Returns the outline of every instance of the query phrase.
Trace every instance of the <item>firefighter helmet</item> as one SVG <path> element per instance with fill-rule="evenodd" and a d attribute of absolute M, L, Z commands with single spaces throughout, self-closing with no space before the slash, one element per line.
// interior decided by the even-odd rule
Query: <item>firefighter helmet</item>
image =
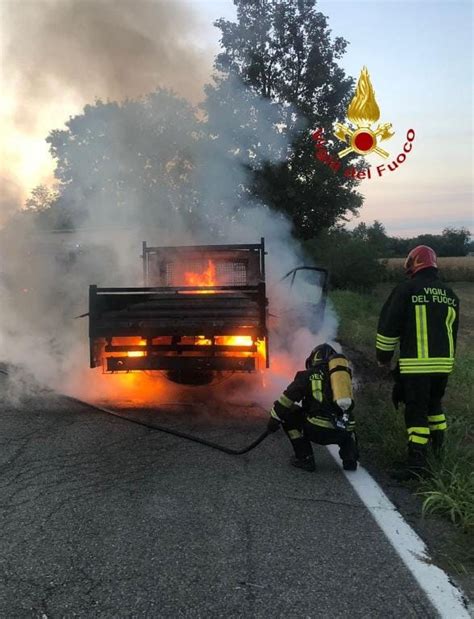
<path fill-rule="evenodd" d="M 410 251 L 405 261 L 404 266 L 406 274 L 412 276 L 424 269 L 432 267 L 433 268 L 437 268 L 437 257 L 435 252 L 431 247 L 424 245 L 419 245 Z"/>
<path fill-rule="evenodd" d="M 312 367 L 322 363 L 327 363 L 332 355 L 337 354 L 334 348 L 332 348 L 329 344 L 325 343 L 326 344 L 319 345 L 314 348 L 306 360 L 305 365 L 306 369 L 310 369 Z"/>

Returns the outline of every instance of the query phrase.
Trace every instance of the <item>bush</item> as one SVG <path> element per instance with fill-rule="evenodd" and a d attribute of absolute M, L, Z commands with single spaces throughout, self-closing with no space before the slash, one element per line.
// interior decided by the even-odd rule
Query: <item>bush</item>
<path fill-rule="evenodd" d="M 370 291 L 385 278 L 385 265 L 378 260 L 377 255 L 372 246 L 362 239 L 356 238 L 347 231 L 342 229 L 336 229 L 321 235 L 316 239 L 306 242 L 305 248 L 308 255 L 315 263 L 326 268 L 330 271 L 331 288 L 344 289 L 360 292 L 366 292 Z"/>

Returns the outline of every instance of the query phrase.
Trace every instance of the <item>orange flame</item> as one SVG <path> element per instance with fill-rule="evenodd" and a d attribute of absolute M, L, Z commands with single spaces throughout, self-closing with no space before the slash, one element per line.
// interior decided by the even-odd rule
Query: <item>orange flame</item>
<path fill-rule="evenodd" d="M 127 354 L 128 357 L 144 357 L 145 355 L 145 351 L 128 351 Z M 146 346 L 146 340 L 141 339 L 139 342 L 139 345 L 142 346 Z"/>
<path fill-rule="evenodd" d="M 256 344 L 256 352 L 248 351 L 229 352 L 223 354 L 232 354 L 232 356 L 244 357 L 255 356 L 258 361 L 257 365 L 259 369 L 263 369 L 265 367 L 266 357 L 266 344 L 264 339 L 258 339 L 254 340 L 252 336 L 242 335 L 232 335 L 228 336 L 224 335 L 215 335 L 213 340 L 205 338 L 205 336 L 198 336 L 195 341 L 196 345 L 211 346 L 213 342 L 217 345 L 236 346 L 246 346 L 251 347 Z"/>
<path fill-rule="evenodd" d="M 237 346 L 250 346 L 254 343 L 251 336 L 222 336 L 222 344 L 226 345 Z"/>
<path fill-rule="evenodd" d="M 204 286 L 209 287 L 217 285 L 216 270 L 215 264 L 210 260 L 208 260 L 208 266 L 206 270 L 201 273 L 191 272 L 187 272 L 184 274 L 185 284 L 187 286 Z M 210 291 L 202 291 L 208 293 L 212 291 Z"/>

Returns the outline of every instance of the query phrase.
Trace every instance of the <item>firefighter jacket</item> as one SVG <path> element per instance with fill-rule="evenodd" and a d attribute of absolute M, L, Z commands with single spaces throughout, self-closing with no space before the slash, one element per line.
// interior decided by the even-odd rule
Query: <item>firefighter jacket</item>
<path fill-rule="evenodd" d="M 392 292 L 383 307 L 380 315 L 376 340 L 376 353 L 378 361 L 385 363 L 390 361 L 398 344 L 400 349 L 399 365 L 401 374 L 449 374 L 453 369 L 459 317 L 459 299 L 450 287 L 437 278 L 437 269 L 429 268 L 419 272 L 411 279 L 398 285 Z"/>
<path fill-rule="evenodd" d="M 333 400 L 333 395 L 330 378 L 328 364 L 322 363 L 310 369 L 297 372 L 293 382 L 286 388 L 281 396 L 275 403 L 270 413 L 272 417 L 284 423 L 291 414 L 292 409 L 297 402 L 301 402 L 303 413 L 307 421 L 321 429 L 337 429 L 334 422 L 343 412 Z M 355 427 L 355 422 L 351 412 L 354 406 L 353 401 L 349 411 L 349 422 L 347 426 L 347 431 L 353 431 Z"/>

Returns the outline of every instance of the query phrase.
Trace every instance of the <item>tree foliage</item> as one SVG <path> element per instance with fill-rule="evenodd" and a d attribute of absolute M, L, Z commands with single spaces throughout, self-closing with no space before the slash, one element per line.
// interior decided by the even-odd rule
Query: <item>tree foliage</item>
<path fill-rule="evenodd" d="M 25 202 L 26 209 L 31 211 L 40 212 L 49 209 L 58 200 L 59 192 L 56 188 L 52 188 L 42 184 L 33 188 L 30 195 Z"/>
<path fill-rule="evenodd" d="M 470 231 L 465 228 L 446 227 L 441 234 L 422 234 L 415 237 L 407 238 L 392 237 L 387 235 L 385 228 L 381 222 L 375 220 L 371 226 L 361 222 L 351 233 L 352 238 L 364 241 L 374 254 L 379 258 L 404 257 L 415 247 L 419 245 L 427 245 L 433 248 L 439 257 L 448 257 L 465 256 L 469 252 L 471 235 Z"/>
<path fill-rule="evenodd" d="M 329 135 L 333 122 L 343 118 L 351 93 L 352 81 L 337 64 L 346 49 L 346 41 L 339 37 L 333 39 L 325 17 L 317 11 L 315 0 L 235 0 L 237 7 L 236 23 L 220 20 L 216 23 L 222 34 L 221 51 L 216 58 L 213 84 L 207 86 L 202 107 L 206 117 L 200 120 L 191 104 L 161 88 L 139 100 L 128 100 L 121 103 L 97 101 L 66 123 L 66 129 L 53 131 L 47 140 L 56 163 L 56 176 L 61 194 L 52 204 L 62 215 L 62 224 L 91 219 L 96 223 L 127 225 L 138 217 L 141 222 L 171 228 L 175 215 L 191 229 L 198 222 L 217 228 L 219 217 L 229 225 L 242 207 L 262 202 L 291 219 L 295 234 L 301 238 L 311 238 L 320 230 L 330 227 L 360 206 L 363 198 L 355 192 L 357 181 L 338 174 L 315 158 L 311 130 L 317 128 L 325 129 Z M 30 198 L 30 205 L 47 204 L 48 196 L 37 193 Z M 336 147 L 328 142 L 328 151 Z"/>
<path fill-rule="evenodd" d="M 378 253 L 360 232 L 366 224 L 362 224 L 358 231 L 350 231 L 343 227 L 336 227 L 321 233 L 316 238 L 305 243 L 305 249 L 310 259 L 317 264 L 329 269 L 331 281 L 331 287 L 351 290 L 359 292 L 368 292 L 385 277 L 385 266 L 379 258 Z"/>
<path fill-rule="evenodd" d="M 378 283 L 387 278 L 393 278 L 394 272 L 387 273 L 384 259 L 394 257 L 406 257 L 410 250 L 421 244 L 430 245 L 439 256 L 465 256 L 469 249 L 470 232 L 466 229 L 445 228 L 440 235 L 420 235 L 416 237 L 404 239 L 388 236 L 383 225 L 375 220 L 372 225 L 361 223 L 351 231 L 341 226 L 324 231 L 315 238 L 305 243 L 305 249 L 310 258 L 318 264 L 330 269 L 332 287 L 363 291 L 369 291 Z M 401 268 L 398 276 L 403 277 L 403 272 Z"/>
<path fill-rule="evenodd" d="M 225 96 L 228 80 L 236 76 L 250 89 L 261 96 L 282 106 L 279 124 L 275 126 L 275 132 L 283 132 L 291 139 L 291 146 L 283 160 L 254 170 L 251 190 L 254 195 L 275 209 L 288 215 L 293 222 L 295 233 L 302 238 L 311 238 L 320 230 L 331 226 L 349 213 L 355 213 L 362 203 L 362 197 L 354 191 L 356 182 L 332 171 L 329 167 L 314 158 L 314 147 L 310 135 L 310 129 L 322 128 L 329 135 L 334 121 L 344 118 L 353 83 L 336 62 L 344 55 L 347 42 L 339 36 L 332 40 L 326 17 L 316 10 L 316 0 L 234 0 L 237 7 L 237 22 L 218 20 L 215 25 L 222 31 L 221 44 L 223 51 L 217 56 L 215 66 L 218 72 L 213 85 L 207 88 L 207 102 L 215 100 L 222 106 L 233 106 L 233 100 Z M 329 152 L 335 148 L 328 143 Z"/>
<path fill-rule="evenodd" d="M 364 242 L 370 248 L 372 253 L 378 258 L 382 258 L 387 257 L 387 253 L 389 250 L 389 237 L 387 236 L 385 228 L 381 222 L 375 220 L 373 224 L 370 226 L 362 222 L 353 230 L 352 235 L 353 238 Z"/>
<path fill-rule="evenodd" d="M 470 245 L 471 234 L 468 229 L 461 227 L 462 228 L 447 227 L 439 235 L 431 234 L 423 234 L 416 237 L 408 238 L 387 237 L 388 240 L 386 257 L 402 257 L 407 255 L 409 251 L 418 245 L 427 245 L 433 248 L 439 257 L 454 256 L 464 256 L 468 254 Z"/>
<path fill-rule="evenodd" d="M 82 114 L 72 118 L 66 123 L 66 129 L 53 131 L 48 138 L 51 152 L 57 163 L 55 176 L 61 183 L 61 198 L 65 206 L 79 220 L 85 217 L 102 218 L 105 224 L 127 225 L 138 216 L 142 222 L 165 225 L 163 214 L 170 220 L 177 211 L 192 213 L 194 198 L 189 182 L 192 145 L 199 128 L 193 108 L 185 101 L 164 90 L 158 90 L 139 100 L 129 100 L 122 103 L 97 101 L 94 105 L 87 105 Z"/>

